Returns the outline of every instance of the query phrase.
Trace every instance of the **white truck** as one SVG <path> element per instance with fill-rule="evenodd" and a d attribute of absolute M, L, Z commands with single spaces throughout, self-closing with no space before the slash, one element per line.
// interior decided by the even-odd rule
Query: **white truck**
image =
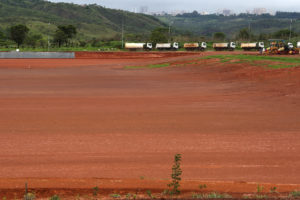
<path fill-rule="evenodd" d="M 215 43 L 213 44 L 213 48 L 217 51 L 223 51 L 225 50 L 234 51 L 236 47 L 236 43 L 235 42 L 231 42 L 229 43 Z"/>
<path fill-rule="evenodd" d="M 186 43 L 184 44 L 184 48 L 188 51 L 192 51 L 197 50 L 204 51 L 207 47 L 207 43 L 205 42 L 201 42 L 203 43 Z"/>
<path fill-rule="evenodd" d="M 264 43 L 265 42 L 255 42 L 253 43 L 241 43 L 241 47 L 244 51 L 259 50 L 263 49 L 265 48 Z"/>
<path fill-rule="evenodd" d="M 153 46 L 152 47 L 152 43 L 125 43 L 125 49 L 132 50 L 130 51 L 143 50 L 152 50 Z"/>
<path fill-rule="evenodd" d="M 156 45 L 156 49 L 159 50 L 178 50 L 179 48 L 179 43 L 175 42 L 173 43 L 157 43 Z"/>

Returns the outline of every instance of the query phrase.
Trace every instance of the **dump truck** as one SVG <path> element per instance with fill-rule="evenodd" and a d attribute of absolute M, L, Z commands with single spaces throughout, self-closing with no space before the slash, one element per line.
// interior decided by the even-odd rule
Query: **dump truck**
<path fill-rule="evenodd" d="M 198 50 L 203 51 L 207 48 L 207 44 L 206 42 L 202 42 L 200 43 L 186 43 L 184 44 L 184 48 L 188 51 L 193 51 Z"/>
<path fill-rule="evenodd" d="M 130 51 L 143 50 L 152 50 L 152 43 L 125 43 L 125 49 L 132 50 Z"/>
<path fill-rule="evenodd" d="M 255 42 L 253 43 L 241 43 L 241 48 L 245 51 L 258 50 L 262 50 L 265 46 L 264 47 L 264 42 Z"/>
<path fill-rule="evenodd" d="M 231 42 L 229 43 L 215 43 L 213 44 L 213 48 L 217 51 L 223 51 L 225 50 L 234 51 L 236 47 L 236 43 L 235 42 Z"/>
<path fill-rule="evenodd" d="M 266 48 L 264 52 L 262 52 L 266 55 L 288 55 L 288 54 L 292 55 L 299 54 L 299 48 L 295 48 L 293 44 L 291 43 L 285 43 L 285 41 L 281 39 L 271 39 L 269 40 L 270 44 L 270 47 Z"/>
<path fill-rule="evenodd" d="M 176 42 L 172 43 L 157 43 L 156 45 L 156 49 L 159 50 L 178 50 L 179 48 L 179 44 Z"/>

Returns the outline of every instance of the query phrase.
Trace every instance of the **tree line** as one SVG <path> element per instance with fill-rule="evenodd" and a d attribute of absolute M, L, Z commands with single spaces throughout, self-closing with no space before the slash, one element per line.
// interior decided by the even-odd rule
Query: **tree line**
<path fill-rule="evenodd" d="M 42 34 L 38 34 L 30 33 L 30 29 L 25 25 L 21 24 L 12 26 L 8 29 L 8 33 L 6 34 L 0 31 L 0 42 L 2 45 L 5 44 L 10 44 L 10 42 L 14 42 L 17 46 L 17 48 L 19 48 L 23 45 L 29 46 L 34 48 L 38 46 L 42 46 L 44 47 L 49 45 L 50 44 L 46 44 L 51 40 L 44 41 Z M 77 30 L 75 26 L 71 25 L 59 25 L 55 31 L 54 35 L 53 36 L 52 42 L 59 47 L 63 45 L 69 46 L 70 44 L 71 39 L 73 39 L 77 33 Z"/>
<path fill-rule="evenodd" d="M 58 25 L 51 38 L 47 38 L 46 42 L 41 34 L 37 34 L 31 33 L 29 28 L 26 25 L 21 24 L 9 27 L 8 35 L 0 31 L 0 45 L 4 43 L 9 44 L 9 42 L 13 42 L 19 48 L 23 46 L 35 48 L 36 47 L 41 47 L 45 48 L 50 45 L 55 46 L 59 48 L 63 46 L 66 47 L 74 47 L 73 45 L 74 39 L 77 34 L 77 28 L 72 25 Z M 192 42 L 207 41 L 222 42 L 232 40 L 232 37 L 229 38 L 224 32 L 215 32 L 211 37 L 197 36 L 189 32 L 183 33 L 179 33 L 175 30 L 171 32 L 168 28 L 162 27 L 156 27 L 149 35 L 145 34 L 134 34 L 130 33 L 125 35 L 125 41 L 132 42 L 150 42 L 154 43 L 177 42 Z M 266 41 L 272 38 L 288 40 L 290 37 L 295 38 L 299 36 L 299 34 L 288 29 L 284 29 L 268 34 L 260 33 L 262 34 L 253 34 L 249 28 L 244 28 L 235 34 L 234 41 Z M 82 40 L 77 40 L 76 43 L 81 47 L 85 47 L 89 44 L 91 47 L 112 46 L 115 48 L 121 48 L 121 35 L 117 35 L 109 39 L 94 38 L 88 41 Z"/>

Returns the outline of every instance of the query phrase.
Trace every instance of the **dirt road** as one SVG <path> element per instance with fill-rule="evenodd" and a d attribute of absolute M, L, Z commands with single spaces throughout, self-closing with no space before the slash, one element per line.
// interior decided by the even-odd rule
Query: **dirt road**
<path fill-rule="evenodd" d="M 176 57 L 121 59 L 34 60 L 0 60 L 0 179 L 7 181 L 12 178 L 23 180 L 23 178 L 75 178 L 86 179 L 99 178 L 136 179 L 165 180 L 169 178 L 174 154 L 181 153 L 183 157 L 183 179 L 188 180 L 249 182 L 300 184 L 300 68 L 274 70 L 243 64 L 225 64 L 204 60 L 199 64 L 152 69 L 124 69 L 130 65 L 136 66 L 145 64 L 186 60 L 201 56 L 192 54 Z"/>

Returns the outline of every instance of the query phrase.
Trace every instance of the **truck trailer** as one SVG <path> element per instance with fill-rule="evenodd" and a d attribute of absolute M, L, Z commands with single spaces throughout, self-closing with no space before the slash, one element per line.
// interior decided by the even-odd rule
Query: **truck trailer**
<path fill-rule="evenodd" d="M 156 49 L 159 50 L 178 50 L 179 48 L 179 44 L 176 42 L 172 43 L 157 43 L 156 45 Z"/>
<path fill-rule="evenodd" d="M 186 43 L 184 44 L 184 48 L 188 51 L 193 51 L 197 50 L 204 51 L 207 47 L 207 46 L 206 42 L 201 42 L 203 43 Z"/>
<path fill-rule="evenodd" d="M 132 50 L 130 51 L 143 50 L 152 50 L 152 43 L 125 43 L 125 49 Z"/>
<path fill-rule="evenodd" d="M 225 50 L 234 51 L 236 47 L 236 43 L 235 42 L 231 42 L 229 43 L 215 43 L 213 44 L 213 48 L 217 51 L 223 51 Z"/>
<path fill-rule="evenodd" d="M 264 47 L 264 42 L 255 42 L 253 43 L 241 43 L 241 47 L 244 51 L 259 50 L 264 49 L 265 45 Z"/>

